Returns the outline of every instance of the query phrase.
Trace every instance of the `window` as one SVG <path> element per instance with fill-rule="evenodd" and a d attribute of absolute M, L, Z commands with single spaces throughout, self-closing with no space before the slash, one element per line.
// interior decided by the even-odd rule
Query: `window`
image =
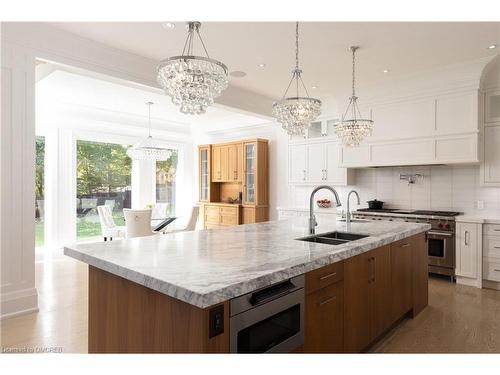
<path fill-rule="evenodd" d="M 156 161 L 156 202 L 158 207 L 163 207 L 163 213 L 167 216 L 175 216 L 176 208 L 176 176 L 178 161 L 178 150 L 171 150 L 172 152 L 170 157 L 165 161 Z"/>
<path fill-rule="evenodd" d="M 115 224 L 119 226 L 124 226 L 123 208 L 131 208 L 131 173 L 132 165 L 131 160 L 126 153 L 127 146 L 118 144 L 83 141 L 77 141 L 77 194 L 76 198 L 77 232 L 77 240 L 89 240 L 101 238 L 101 230 L 99 217 L 97 211 L 97 206 L 106 205 L 111 207 Z"/>
<path fill-rule="evenodd" d="M 35 246 L 44 246 L 44 220 L 45 216 L 44 183 L 45 151 L 45 137 L 37 136 L 35 140 L 35 216 Z"/>

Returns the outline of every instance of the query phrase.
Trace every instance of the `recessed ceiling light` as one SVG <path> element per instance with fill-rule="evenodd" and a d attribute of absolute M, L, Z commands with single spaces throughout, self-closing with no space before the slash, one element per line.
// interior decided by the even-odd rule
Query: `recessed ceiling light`
<path fill-rule="evenodd" d="M 319 88 L 317 87 L 319 86 L 314 85 L 310 88 L 315 89 Z"/>
<path fill-rule="evenodd" d="M 166 29 L 173 29 L 175 28 L 175 24 L 171 22 L 165 22 L 161 24 L 162 27 Z"/>
<path fill-rule="evenodd" d="M 258 67 L 263 68 L 267 65 L 264 63 L 260 63 L 259 62 Z"/>
<path fill-rule="evenodd" d="M 246 76 L 247 75 L 246 72 L 240 71 L 233 71 L 231 72 L 230 73 L 230 74 L 232 77 L 241 78 Z"/>
<path fill-rule="evenodd" d="M 388 73 L 391 71 L 389 69 L 385 69 L 384 68 L 383 73 Z"/>
<path fill-rule="evenodd" d="M 488 49 L 494 49 L 498 47 L 498 45 L 497 44 L 493 44 L 489 46 L 488 45 Z"/>

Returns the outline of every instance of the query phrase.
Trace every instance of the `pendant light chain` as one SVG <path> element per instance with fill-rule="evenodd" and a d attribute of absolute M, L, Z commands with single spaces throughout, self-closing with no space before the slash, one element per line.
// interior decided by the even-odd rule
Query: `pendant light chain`
<path fill-rule="evenodd" d="M 148 135 L 151 139 L 151 105 L 155 103 L 151 102 L 148 102 L 146 103 L 148 106 Z"/>
<path fill-rule="evenodd" d="M 299 70 L 299 22 L 296 22 L 296 44 L 296 69 Z"/>
<path fill-rule="evenodd" d="M 359 47 L 352 47 L 352 96 L 355 97 L 355 55 L 356 49 Z"/>

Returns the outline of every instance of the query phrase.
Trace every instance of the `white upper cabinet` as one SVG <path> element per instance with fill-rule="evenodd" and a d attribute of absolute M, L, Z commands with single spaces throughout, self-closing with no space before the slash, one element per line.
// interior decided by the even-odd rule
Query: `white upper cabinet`
<path fill-rule="evenodd" d="M 307 172 L 306 145 L 301 144 L 299 145 L 289 145 L 289 155 L 288 159 L 289 165 L 289 183 L 305 183 L 307 180 Z"/>
<path fill-rule="evenodd" d="M 479 163 L 480 159 L 479 150 L 479 107 L 477 90 L 468 90 L 452 94 L 430 96 L 425 99 L 407 99 L 396 102 L 373 106 L 371 110 L 373 114 L 374 128 L 372 136 L 366 139 L 360 147 L 356 148 L 343 147 L 341 154 L 340 167 L 352 167 L 391 166 L 425 164 Z M 371 109 L 363 108 L 362 113 L 368 117 Z"/>
<path fill-rule="evenodd" d="M 485 97 L 485 123 L 491 123 L 500 122 L 500 89 L 492 90 L 493 91 L 486 92 Z"/>
<path fill-rule="evenodd" d="M 484 186 L 500 187 L 500 99 L 500 89 L 491 90 L 484 93 L 484 132 L 483 155 L 483 163 L 481 164 L 480 175 L 480 183 Z"/>
<path fill-rule="evenodd" d="M 313 183 L 320 183 L 325 181 L 326 161 L 326 145 L 323 143 L 314 143 L 306 146 L 307 148 L 307 178 L 308 182 Z"/>
<path fill-rule="evenodd" d="M 478 95 L 475 93 L 467 93 L 467 94 L 445 97 L 440 97 L 436 99 L 436 109 L 435 113 L 436 117 L 436 131 L 443 134 L 451 134 L 461 132 L 473 131 L 478 129 Z"/>
<path fill-rule="evenodd" d="M 337 142 L 329 142 L 325 144 L 326 148 L 326 162 L 325 177 L 325 181 L 332 185 L 344 186 L 354 184 L 354 177 L 355 171 L 340 167 L 339 168 L 340 162 L 341 145 Z"/>
<path fill-rule="evenodd" d="M 294 184 L 313 184 L 315 185 L 327 183 L 331 185 L 344 186 L 354 183 L 354 171 L 339 166 L 340 156 L 340 146 L 338 142 L 330 140 L 318 142 L 310 142 L 299 144 L 289 144 L 289 183 Z"/>
<path fill-rule="evenodd" d="M 484 130 L 484 161 L 481 170 L 482 180 L 481 182 L 485 185 L 489 185 L 500 186 L 500 125 L 498 126 L 486 126 Z"/>

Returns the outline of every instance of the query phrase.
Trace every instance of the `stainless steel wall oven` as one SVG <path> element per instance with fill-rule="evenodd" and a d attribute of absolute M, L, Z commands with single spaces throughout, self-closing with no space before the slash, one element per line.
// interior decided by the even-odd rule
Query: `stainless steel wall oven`
<path fill-rule="evenodd" d="M 230 300 L 230 352 L 235 353 L 288 353 L 303 344 L 304 338 L 304 274 L 296 277 Z"/>

